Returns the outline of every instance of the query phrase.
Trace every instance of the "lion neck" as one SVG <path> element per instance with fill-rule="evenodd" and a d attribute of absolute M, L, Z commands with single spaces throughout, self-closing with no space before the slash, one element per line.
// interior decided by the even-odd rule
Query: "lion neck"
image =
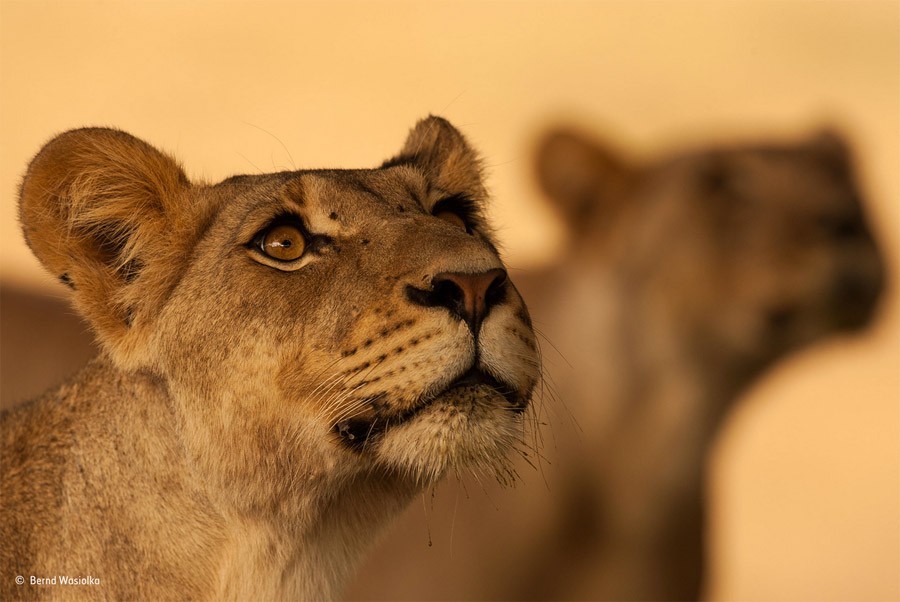
<path fill-rule="evenodd" d="M 762 366 L 707 343 L 666 312 L 666 299 L 636 293 L 619 276 L 606 272 L 590 279 L 601 293 L 603 307 L 592 336 L 603 333 L 600 354 L 608 362 L 590 397 L 581 397 L 604 407 L 597 416 L 582 469 L 595 475 L 589 481 L 599 484 L 598 519 L 604 535 L 595 556 L 585 556 L 593 565 L 594 585 L 579 594 L 595 594 L 599 590 L 609 599 L 633 597 L 660 598 L 677 591 L 687 600 L 699 595 L 703 558 L 707 458 L 729 408 Z M 657 575 L 648 582 L 646 574 Z"/>
<path fill-rule="evenodd" d="M 672 494 L 701 498 L 706 457 L 724 418 L 740 394 L 765 366 L 765 362 L 735 353 L 723 346 L 710 343 L 704 331 L 671 314 L 665 296 L 636 293 L 620 275 L 608 274 L 605 289 L 609 298 L 601 329 L 596 331 L 605 333 L 608 347 L 604 356 L 610 358 L 610 372 L 616 377 L 608 379 L 594 398 L 613 408 L 603 429 L 607 435 L 599 440 L 605 451 L 601 457 L 610 457 L 609 471 L 623 471 L 623 487 L 672 487 Z M 652 502 L 660 499 L 646 491 L 642 499 Z"/>
<path fill-rule="evenodd" d="M 173 383 L 146 373 L 124 373 L 110 366 L 122 391 L 129 391 L 135 416 L 147 415 L 138 408 L 152 408 L 150 415 L 159 418 L 150 423 L 133 420 L 131 428 L 139 427 L 142 437 L 158 439 L 166 449 L 178 450 L 178 457 L 167 460 L 185 495 L 203 502 L 204 517 L 160 516 L 163 521 L 210 524 L 210 532 L 202 536 L 217 542 L 196 565 L 209 567 L 214 574 L 197 577 L 217 588 L 212 598 L 259 599 L 336 599 L 363 554 L 420 489 L 415 480 L 359 461 L 354 452 L 335 451 L 333 442 L 313 439 L 303 427 L 287 432 L 266 421 L 265 416 L 246 415 L 240 425 L 221 420 L 217 412 L 196 412 L 197 406 L 225 409 L 230 400 L 211 396 L 201 399 Z M 180 540 L 154 543 L 169 546 L 177 557 Z M 139 470 L 142 463 L 136 459 L 134 466 Z"/>
<path fill-rule="evenodd" d="M 235 599 L 337 599 L 362 557 L 384 529 L 405 507 L 417 490 L 408 482 L 388 474 L 372 472 L 358 475 L 335 487 L 330 498 L 323 503 L 314 519 L 277 524 L 271 520 L 237 517 L 229 521 L 229 535 L 220 566 L 218 598 Z"/>

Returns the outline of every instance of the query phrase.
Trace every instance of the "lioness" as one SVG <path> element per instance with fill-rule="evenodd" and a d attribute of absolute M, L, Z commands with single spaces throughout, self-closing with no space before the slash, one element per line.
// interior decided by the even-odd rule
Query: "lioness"
<path fill-rule="evenodd" d="M 501 562 L 522 569 L 497 596 L 507 598 L 696 600 L 703 579 L 704 475 L 708 450 L 729 407 L 756 377 L 787 354 L 836 333 L 858 330 L 869 322 L 884 284 L 882 258 L 867 225 L 849 151 L 839 135 L 825 131 L 799 142 L 715 146 L 695 151 L 681 151 L 650 161 L 636 161 L 613 145 L 571 128 L 547 133 L 537 153 L 536 170 L 541 187 L 569 223 L 572 245 L 558 267 L 519 283 L 536 322 L 575 369 L 548 362 L 548 371 L 582 426 L 584 447 L 561 447 L 561 482 L 541 544 Z"/>
<path fill-rule="evenodd" d="M 192 184 L 174 159 L 122 131 L 95 128 L 70 131 L 51 140 L 30 163 L 21 188 L 20 215 L 27 242 L 45 267 L 71 287 L 73 302 L 91 324 L 104 351 L 71 381 L 39 399 L 2 415 L 0 590 L 1 598 L 218 599 L 322 599 L 335 597 L 373 536 L 423 487 L 457 466 L 503 471 L 505 454 L 517 443 L 538 370 L 534 338 L 525 306 L 507 276 L 481 212 L 486 199 L 478 159 L 461 134 L 442 118 L 430 117 L 415 125 L 399 155 L 375 169 L 301 171 L 233 177 L 215 185 Z M 41 581 L 59 576 L 83 580 L 79 587 Z"/>

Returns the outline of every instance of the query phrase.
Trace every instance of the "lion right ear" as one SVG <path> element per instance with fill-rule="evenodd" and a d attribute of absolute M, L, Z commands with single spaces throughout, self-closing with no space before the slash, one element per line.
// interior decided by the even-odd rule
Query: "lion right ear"
<path fill-rule="evenodd" d="M 593 215 L 600 213 L 608 215 L 617 210 L 624 192 L 633 179 L 634 171 L 620 153 L 571 129 L 556 129 L 547 134 L 540 140 L 535 155 L 535 169 L 539 186 L 552 201 L 570 227 L 576 231 L 582 230 Z"/>
<path fill-rule="evenodd" d="M 20 190 L 19 215 L 27 243 L 44 266 L 54 275 L 73 289 L 74 304 L 91 323 L 101 344 L 120 365 L 135 367 L 145 362 L 147 330 L 174 283 L 192 238 L 186 234 L 198 221 L 186 198 L 191 186 L 177 162 L 146 143 L 116 129 L 89 128 L 66 132 L 51 140 L 30 163 Z"/>
<path fill-rule="evenodd" d="M 432 115 L 419 121 L 411 130 L 399 155 L 385 163 L 384 166 L 396 163 L 410 163 L 424 171 L 433 183 L 447 192 L 455 194 L 462 194 L 475 201 L 481 201 L 487 197 L 483 183 L 481 162 L 477 154 L 468 143 L 463 135 L 446 119 Z"/>

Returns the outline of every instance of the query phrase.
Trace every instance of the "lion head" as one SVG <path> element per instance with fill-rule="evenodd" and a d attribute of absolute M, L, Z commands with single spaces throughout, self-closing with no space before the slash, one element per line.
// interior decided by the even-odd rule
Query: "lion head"
<path fill-rule="evenodd" d="M 75 305 L 91 324 L 110 362 L 121 372 L 142 372 L 157 378 L 168 390 L 179 430 L 201 476 L 241 507 L 259 507 L 287 497 L 299 487 L 375 469 L 427 484 L 454 467 L 496 468 L 521 433 L 523 416 L 538 374 L 534 337 L 526 308 L 505 270 L 483 214 L 487 199 L 478 159 L 461 134 L 443 119 L 432 117 L 417 123 L 399 154 L 376 169 L 326 169 L 236 176 L 214 185 L 191 183 L 174 159 L 124 132 L 108 129 L 77 129 L 54 138 L 34 159 L 21 186 L 21 219 L 29 246 L 48 269 L 71 287 Z"/>

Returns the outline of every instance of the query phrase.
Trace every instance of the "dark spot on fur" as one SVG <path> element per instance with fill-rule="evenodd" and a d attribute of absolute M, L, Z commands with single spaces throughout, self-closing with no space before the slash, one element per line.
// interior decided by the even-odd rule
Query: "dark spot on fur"
<path fill-rule="evenodd" d="M 347 183 L 351 185 L 356 190 L 369 196 L 375 201 L 387 204 L 380 191 L 370 186 L 366 178 L 358 175 L 353 175 L 348 172 L 345 176 L 347 179 Z"/>
<path fill-rule="evenodd" d="M 861 214 L 857 211 L 833 215 L 829 214 L 818 216 L 816 220 L 817 225 L 822 232 L 833 240 L 838 242 L 848 240 L 860 239 L 865 236 L 866 227 L 863 221 Z"/>
<path fill-rule="evenodd" d="M 123 280 L 124 280 L 126 284 L 130 284 L 139 276 L 140 272 L 143 267 L 143 263 L 138 259 L 133 259 L 122 266 L 119 271 Z"/>
<path fill-rule="evenodd" d="M 404 213 L 406 210 L 402 205 L 398 204 L 397 207 L 397 211 L 400 213 Z"/>
<path fill-rule="evenodd" d="M 370 400 L 370 404 L 376 412 L 381 412 L 385 411 L 389 409 L 389 407 L 385 400 L 385 394 L 382 393 L 375 396 Z"/>
<path fill-rule="evenodd" d="M 733 175 L 730 167 L 725 158 L 719 155 L 711 155 L 698 171 L 698 176 L 700 185 L 704 192 L 713 195 L 728 193 Z"/>
<path fill-rule="evenodd" d="M 521 341 L 528 347 L 533 350 L 536 350 L 535 345 L 533 339 L 522 332 L 515 328 L 509 327 L 505 330 L 517 338 Z"/>
<path fill-rule="evenodd" d="M 365 370 L 371 366 L 371 362 L 367 361 L 357 366 L 352 368 L 351 368 L 344 372 L 344 375 L 349 375 L 358 374 Z"/>
<path fill-rule="evenodd" d="M 725 189 L 727 182 L 727 176 L 723 169 L 709 171 L 704 174 L 705 178 L 704 183 L 707 188 L 710 192 L 717 192 Z"/>
<path fill-rule="evenodd" d="M 402 183 L 406 191 L 408 196 L 414 200 L 416 204 L 424 208 L 424 203 L 421 198 L 417 190 L 408 182 L 404 180 Z"/>
<path fill-rule="evenodd" d="M 336 220 L 338 219 L 338 215 L 336 212 L 332 212 L 329 214 L 329 218 L 332 220 Z"/>
<path fill-rule="evenodd" d="M 367 347 L 366 348 L 371 346 L 373 342 L 372 339 L 368 339 L 363 343 L 363 347 Z"/>
<path fill-rule="evenodd" d="M 348 357 L 356 354 L 357 352 L 357 348 L 352 348 L 354 349 L 342 351 L 341 354 L 342 357 Z"/>
<path fill-rule="evenodd" d="M 532 324 L 531 319 L 529 315 L 524 306 L 520 306 L 515 312 L 516 317 L 530 328 L 532 328 Z"/>
<path fill-rule="evenodd" d="M 117 264 L 119 258 L 124 251 L 129 233 L 124 235 L 113 223 L 99 225 L 93 228 L 91 233 L 104 263 L 111 266 Z"/>
<path fill-rule="evenodd" d="M 308 241 L 306 249 L 310 252 L 321 254 L 328 252 L 332 252 L 336 253 L 340 252 L 340 248 L 331 237 L 324 235 L 313 235 Z"/>
<path fill-rule="evenodd" d="M 359 242 L 364 246 L 370 244 L 370 240 L 368 239 L 363 239 Z"/>
<path fill-rule="evenodd" d="M 767 322 L 771 330 L 780 331 L 790 326 L 796 317 L 797 311 L 791 307 L 784 306 L 775 308 L 769 311 L 767 315 Z"/>
<path fill-rule="evenodd" d="M 61 282 L 73 290 L 76 288 L 74 283 L 68 273 L 63 273 L 58 277 Z"/>

